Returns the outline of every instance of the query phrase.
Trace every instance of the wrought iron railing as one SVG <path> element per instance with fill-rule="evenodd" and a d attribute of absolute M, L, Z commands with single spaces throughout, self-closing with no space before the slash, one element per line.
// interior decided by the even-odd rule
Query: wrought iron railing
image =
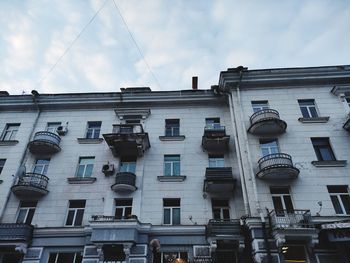
<path fill-rule="evenodd" d="M 271 119 L 280 119 L 278 111 L 277 111 L 273 109 L 262 109 L 262 110 L 255 112 L 250 118 L 251 125 L 252 124 L 258 122 L 262 120 Z"/>
<path fill-rule="evenodd" d="M 133 220 L 131 219 L 137 220 L 137 216 L 135 215 L 130 215 L 120 218 L 115 217 L 117 216 L 113 216 L 97 215 L 92 215 L 91 218 L 93 222 L 118 222 L 128 220 Z"/>
<path fill-rule="evenodd" d="M 117 185 L 120 184 L 124 184 L 128 185 L 135 186 L 136 179 L 136 175 L 134 173 L 128 172 L 120 172 L 116 174 L 115 184 Z"/>
<path fill-rule="evenodd" d="M 308 228 L 313 227 L 312 219 L 311 215 L 310 210 L 305 210 L 295 209 L 293 210 L 273 210 L 269 212 L 270 220 L 271 218 L 271 223 L 273 228 Z"/>
<path fill-rule="evenodd" d="M 207 124 L 204 129 L 206 130 L 204 131 L 216 131 L 225 132 L 225 126 L 223 126 L 218 123 L 215 123 L 211 124 Z"/>
<path fill-rule="evenodd" d="M 276 153 L 274 154 L 270 154 L 263 157 L 258 160 L 259 167 L 260 171 L 263 170 L 271 168 L 280 167 L 293 167 L 292 157 L 290 155 L 283 153 Z"/>
<path fill-rule="evenodd" d="M 41 141 L 50 143 L 54 144 L 58 146 L 60 144 L 61 138 L 56 134 L 51 132 L 45 131 L 40 131 L 35 133 L 33 141 Z"/>
<path fill-rule="evenodd" d="M 27 173 L 23 175 L 19 177 L 18 177 L 17 181 L 16 186 L 29 186 L 34 187 L 45 190 L 47 189 L 48 182 L 49 178 L 44 175 L 35 173 Z"/>

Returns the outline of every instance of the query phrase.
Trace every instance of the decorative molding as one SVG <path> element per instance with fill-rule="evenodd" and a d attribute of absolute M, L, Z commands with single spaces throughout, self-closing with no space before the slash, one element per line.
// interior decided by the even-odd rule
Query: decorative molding
<path fill-rule="evenodd" d="M 0 142 L 0 146 L 12 146 L 18 144 L 19 141 L 17 140 L 3 140 L 1 141 Z"/>
<path fill-rule="evenodd" d="M 81 144 L 101 144 L 99 143 L 103 142 L 104 139 L 102 138 L 77 138 L 78 143 Z"/>
<path fill-rule="evenodd" d="M 71 178 L 67 178 L 68 183 L 71 184 L 90 184 L 95 182 L 96 180 L 96 178 L 94 177 L 69 177 Z"/>
<path fill-rule="evenodd" d="M 118 108 L 114 110 L 117 116 L 120 120 L 123 120 L 125 115 L 141 115 L 143 120 L 145 120 L 151 113 L 150 109 L 148 108 Z"/>
<path fill-rule="evenodd" d="M 185 140 L 185 135 L 180 135 L 178 136 L 159 136 L 159 139 L 162 141 L 181 141 Z"/>
<path fill-rule="evenodd" d="M 302 117 L 298 119 L 299 122 L 304 123 L 324 123 L 328 122 L 328 121 L 330 117 L 328 116 L 324 116 L 326 117 L 318 117 L 308 118 L 304 118 Z"/>
<path fill-rule="evenodd" d="M 180 176 L 157 176 L 158 181 L 163 182 L 181 182 L 185 180 L 186 178 L 186 176 L 182 175 L 178 175 Z"/>
<path fill-rule="evenodd" d="M 316 167 L 345 167 L 347 164 L 347 160 L 335 160 L 333 161 L 314 161 L 310 162 Z"/>

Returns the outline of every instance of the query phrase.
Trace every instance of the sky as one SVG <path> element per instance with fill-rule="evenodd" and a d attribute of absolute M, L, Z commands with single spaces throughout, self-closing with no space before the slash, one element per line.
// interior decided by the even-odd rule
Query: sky
<path fill-rule="evenodd" d="M 199 89 L 210 89 L 211 85 L 217 84 L 220 72 L 230 68 L 242 65 L 251 69 L 337 65 L 350 64 L 350 0 L 224 0 L 113 0 L 88 0 L 0 0 L 0 90 L 5 90 L 12 94 L 28 94 L 34 89 L 41 93 L 100 92 L 117 92 L 122 87 L 149 87 L 153 90 L 178 90 L 191 89 L 191 76 L 198 76 Z M 99 9 L 97 16 L 92 20 Z"/>

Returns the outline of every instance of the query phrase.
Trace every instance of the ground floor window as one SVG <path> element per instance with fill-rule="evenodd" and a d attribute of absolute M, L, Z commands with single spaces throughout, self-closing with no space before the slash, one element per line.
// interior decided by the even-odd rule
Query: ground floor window
<path fill-rule="evenodd" d="M 282 247 L 282 252 L 284 259 L 285 262 L 292 263 L 308 263 L 308 261 L 305 246 L 299 245 L 286 245 Z"/>
<path fill-rule="evenodd" d="M 58 252 L 56 253 L 50 253 L 49 259 L 48 263 L 81 263 L 82 261 L 82 256 L 80 252 L 76 252 L 75 254 L 74 252 L 68 253 L 64 253 Z"/>
<path fill-rule="evenodd" d="M 157 258 L 156 262 L 163 263 L 188 263 L 188 256 L 187 252 L 162 252 L 157 254 Z"/>

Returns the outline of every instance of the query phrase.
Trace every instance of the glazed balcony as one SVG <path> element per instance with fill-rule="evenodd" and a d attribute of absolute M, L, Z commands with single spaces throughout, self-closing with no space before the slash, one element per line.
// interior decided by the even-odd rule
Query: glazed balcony
<path fill-rule="evenodd" d="M 227 151 L 228 151 L 230 135 L 229 137 L 226 133 L 225 127 L 215 123 L 216 124 L 210 124 L 205 126 L 204 130 L 204 134 L 202 137 L 202 146 L 207 152 L 212 153 L 223 153 Z"/>
<path fill-rule="evenodd" d="M 231 193 L 234 189 L 236 181 L 233 177 L 232 171 L 232 167 L 217 167 L 213 168 L 211 167 L 206 169 L 204 184 L 204 192 L 213 193 Z"/>
<path fill-rule="evenodd" d="M 139 157 L 143 156 L 144 152 L 150 147 L 149 136 L 148 138 L 148 133 L 144 132 L 143 128 L 141 124 L 122 124 L 118 125 L 113 125 L 113 129 L 112 133 L 102 135 L 112 151 L 113 155 L 117 157 L 124 156 L 135 156 Z"/>
<path fill-rule="evenodd" d="M 111 188 L 114 191 L 118 193 L 128 193 L 133 192 L 137 189 L 136 184 L 136 176 L 134 173 L 128 172 L 120 172 L 116 174 L 115 184 L 112 185 Z"/>
<path fill-rule="evenodd" d="M 61 139 L 57 134 L 46 131 L 41 131 L 36 133 L 35 134 L 33 139 L 28 145 L 29 150 L 32 154 L 39 155 L 43 155 L 43 156 L 55 154 L 61 150 L 60 145 L 59 147 Z"/>
<path fill-rule="evenodd" d="M 297 209 L 292 211 L 284 210 L 273 210 L 269 212 L 269 216 L 271 220 L 271 225 L 273 229 L 285 229 L 306 228 L 313 228 L 314 226 L 311 215 L 310 210 L 303 210 Z"/>
<path fill-rule="evenodd" d="M 48 193 L 47 187 L 49 178 L 44 175 L 40 174 L 32 173 L 26 173 L 25 175 L 21 176 L 18 178 L 16 183 L 11 189 L 14 194 L 19 198 L 23 200 L 37 200 L 44 196 Z"/>
<path fill-rule="evenodd" d="M 271 109 L 264 109 L 254 113 L 250 118 L 250 126 L 248 130 L 251 134 L 258 135 L 275 135 L 284 133 L 287 127 L 287 125 L 285 121 L 281 120 L 278 111 Z"/>
<path fill-rule="evenodd" d="M 33 234 L 33 226 L 27 224 L 21 223 L 4 223 L 0 224 L 0 242 L 23 242 L 27 243 L 31 241 Z"/>
<path fill-rule="evenodd" d="M 206 232 L 207 236 L 225 235 L 238 236 L 240 235 L 240 224 L 239 219 L 210 219 L 206 227 Z"/>
<path fill-rule="evenodd" d="M 296 178 L 299 174 L 299 170 L 293 166 L 293 162 L 291 156 L 287 154 L 283 153 L 277 153 L 273 154 L 267 155 L 258 160 L 259 170 L 256 176 L 262 179 L 291 179 Z"/>

